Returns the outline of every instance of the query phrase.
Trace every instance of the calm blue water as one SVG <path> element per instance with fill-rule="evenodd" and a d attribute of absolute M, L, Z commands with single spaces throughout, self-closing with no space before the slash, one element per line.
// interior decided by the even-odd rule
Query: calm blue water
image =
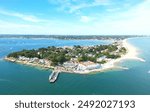
<path fill-rule="evenodd" d="M 130 70 L 111 70 L 106 72 L 87 75 L 71 74 L 65 73 L 61 73 L 56 83 L 52 84 L 49 83 L 48 78 L 51 71 L 42 70 L 37 68 L 8 62 L 2 60 L 2 58 L 11 52 L 20 50 L 25 49 L 30 49 L 51 46 L 61 46 L 84 45 L 88 45 L 107 44 L 112 43 L 107 41 L 93 40 L 64 40 L 44 39 L 12 39 L 4 38 L 0 40 L 0 94 L 61 94 L 59 95 L 68 94 L 107 94 L 150 94 L 150 75 L 148 72 L 150 69 L 150 53 L 149 51 L 150 47 L 149 42 L 150 44 L 150 38 L 139 38 L 129 39 L 128 41 L 134 45 L 138 48 L 140 53 L 139 56 L 145 59 L 146 63 L 133 60 L 127 60 L 119 64 L 122 66 L 128 67 Z"/>

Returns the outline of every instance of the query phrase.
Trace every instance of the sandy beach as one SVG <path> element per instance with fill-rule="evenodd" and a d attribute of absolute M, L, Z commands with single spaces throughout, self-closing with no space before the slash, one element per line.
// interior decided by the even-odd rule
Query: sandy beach
<path fill-rule="evenodd" d="M 141 58 L 138 57 L 138 49 L 132 45 L 127 41 L 127 39 L 123 40 L 122 39 L 121 45 L 127 49 L 127 53 L 126 54 L 121 56 L 121 58 L 115 59 L 113 59 L 104 64 L 100 65 L 103 66 L 99 69 L 88 70 L 82 71 L 62 71 L 62 72 L 77 73 L 82 74 L 86 74 L 96 72 L 101 72 L 112 69 L 117 69 L 115 68 L 122 69 L 126 69 L 124 70 L 128 69 L 128 68 L 120 66 L 118 66 L 118 62 L 119 63 L 124 60 L 135 60 L 143 62 L 145 62 L 145 60 Z M 46 66 L 38 64 L 21 61 L 11 58 L 7 58 L 6 56 L 5 60 L 13 62 L 15 62 L 27 65 L 33 66 L 50 69 L 53 68 L 52 66 L 48 67 L 50 66 Z"/>
<path fill-rule="evenodd" d="M 112 69 L 117 69 L 115 68 L 127 70 L 128 68 L 120 66 L 118 66 L 118 62 L 119 63 L 124 60 L 135 60 L 143 62 L 145 62 L 145 60 L 141 58 L 138 57 L 138 49 L 127 41 L 127 39 L 124 39 L 122 42 L 122 46 L 126 48 L 127 49 L 127 53 L 124 55 L 120 57 L 122 58 L 115 59 L 108 62 L 102 65 L 102 68 L 98 69 L 90 70 L 82 71 L 78 72 L 80 71 L 75 71 L 75 73 L 85 74 L 95 72 L 101 72 Z"/>
<path fill-rule="evenodd" d="M 141 58 L 138 57 L 138 53 L 139 55 L 138 50 L 138 49 L 127 41 L 127 39 L 126 39 L 122 41 L 122 46 L 126 48 L 127 49 L 127 53 L 120 58 L 113 60 L 105 64 L 107 65 L 103 67 L 103 69 L 118 68 L 125 69 L 129 69 L 127 68 L 117 66 L 118 63 L 124 60 L 135 60 L 143 62 L 145 62 L 145 60 Z"/>
<path fill-rule="evenodd" d="M 123 41 L 123 45 L 127 50 L 127 54 L 122 57 L 121 60 L 128 59 L 132 59 L 140 61 L 145 62 L 145 60 L 141 58 L 138 57 L 138 55 L 139 53 L 137 48 L 132 45 L 128 42 L 127 43 L 127 39 L 126 39 L 124 40 Z"/>
<path fill-rule="evenodd" d="M 135 46 L 134 46 L 130 44 L 127 40 L 128 39 L 126 39 L 122 41 L 123 48 L 124 46 L 127 50 L 127 53 L 120 58 L 113 60 L 107 63 L 105 64 L 107 65 L 104 65 L 102 70 L 110 69 L 111 68 L 116 68 L 127 69 L 129 69 L 124 67 L 118 66 L 117 65 L 118 63 L 124 60 L 135 60 L 143 62 L 145 62 L 145 60 L 141 58 L 138 57 L 138 53 L 139 55 L 138 50 Z"/>

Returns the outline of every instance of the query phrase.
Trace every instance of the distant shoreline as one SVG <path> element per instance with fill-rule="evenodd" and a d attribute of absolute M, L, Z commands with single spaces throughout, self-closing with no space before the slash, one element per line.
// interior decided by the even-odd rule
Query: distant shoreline
<path fill-rule="evenodd" d="M 121 40 L 129 38 L 140 37 L 148 37 L 148 35 L 47 35 L 49 34 L 45 35 L 41 35 L 29 34 L 0 34 L 0 38 L 24 38 L 29 39 L 33 38 L 34 40 L 34 38 L 39 39 L 43 38 L 46 39 L 55 39 L 70 40 L 79 40 L 90 39 L 95 40 L 93 39 L 102 40 L 112 40 L 110 39 L 115 40 Z"/>

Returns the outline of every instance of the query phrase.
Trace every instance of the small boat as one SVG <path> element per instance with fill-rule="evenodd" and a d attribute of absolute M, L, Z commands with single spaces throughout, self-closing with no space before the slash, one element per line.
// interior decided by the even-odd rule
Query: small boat
<path fill-rule="evenodd" d="M 150 75 L 150 70 L 148 72 Z"/>

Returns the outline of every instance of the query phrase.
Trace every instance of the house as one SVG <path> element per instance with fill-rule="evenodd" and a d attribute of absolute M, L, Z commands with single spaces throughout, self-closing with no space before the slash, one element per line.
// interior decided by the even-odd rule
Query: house
<path fill-rule="evenodd" d="M 100 69 L 101 67 L 101 65 L 100 64 L 89 61 L 85 62 L 80 62 L 78 65 L 77 70 L 80 71 L 91 70 L 96 69 Z"/>
<path fill-rule="evenodd" d="M 43 59 L 39 59 L 39 63 L 41 64 L 45 64 L 45 60 Z"/>
<path fill-rule="evenodd" d="M 31 61 L 35 63 L 38 63 L 39 61 L 40 60 L 36 57 L 32 58 L 30 58 L 30 62 Z"/>
<path fill-rule="evenodd" d="M 64 67 L 69 68 L 74 68 L 77 64 L 69 61 L 67 63 L 66 61 L 63 65 Z"/>
<path fill-rule="evenodd" d="M 24 61 L 29 61 L 30 59 L 24 56 L 19 56 L 19 60 Z"/>
<path fill-rule="evenodd" d="M 89 57 L 93 57 L 95 55 L 91 54 L 88 54 Z"/>
<path fill-rule="evenodd" d="M 107 59 L 107 57 L 106 56 L 102 56 L 102 57 L 97 58 L 97 62 L 100 62 Z"/>

